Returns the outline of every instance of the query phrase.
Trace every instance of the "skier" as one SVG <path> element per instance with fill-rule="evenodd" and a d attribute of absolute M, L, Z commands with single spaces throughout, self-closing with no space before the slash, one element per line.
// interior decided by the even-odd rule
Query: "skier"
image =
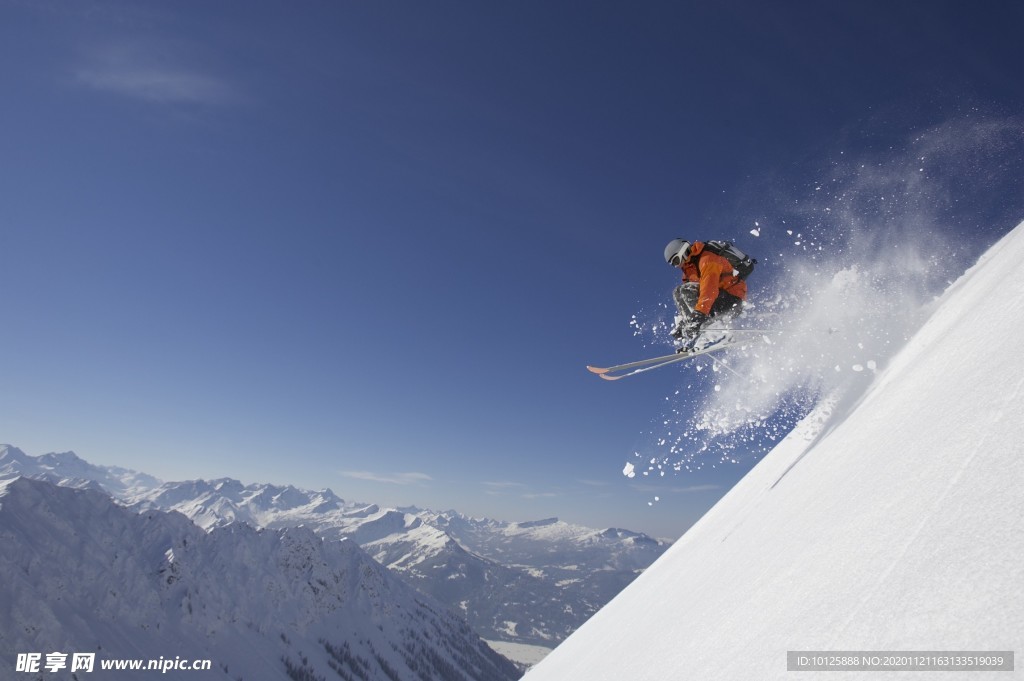
<path fill-rule="evenodd" d="M 754 329 L 714 329 L 725 333 L 707 339 L 698 348 L 696 344 L 709 319 L 731 319 L 741 313 L 747 293 L 746 278 L 753 270 L 758 260 L 747 255 L 730 242 L 714 240 L 692 243 L 683 239 L 674 239 L 666 246 L 664 254 L 666 262 L 682 271 L 683 283 L 674 289 L 673 296 L 678 312 L 671 335 L 682 343 L 671 355 L 648 358 L 607 367 L 588 365 L 587 369 L 604 380 L 615 381 L 677 363 L 698 356 L 722 351 L 744 341 L 733 341 L 734 335 Z"/>
<path fill-rule="evenodd" d="M 691 242 L 681 239 L 674 239 L 665 247 L 665 259 L 672 267 L 681 269 L 683 282 L 672 293 L 678 312 L 674 326 L 670 333 L 672 337 L 682 342 L 679 352 L 691 349 L 709 320 L 714 317 L 731 318 L 740 313 L 747 293 L 745 278 L 756 262 L 728 243 L 719 241 Z"/>

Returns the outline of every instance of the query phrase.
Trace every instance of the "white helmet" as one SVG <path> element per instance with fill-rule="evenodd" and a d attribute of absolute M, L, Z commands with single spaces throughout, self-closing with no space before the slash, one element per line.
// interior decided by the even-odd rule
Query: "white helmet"
<path fill-rule="evenodd" d="M 672 266 L 677 267 L 690 258 L 691 243 L 682 239 L 674 239 L 666 246 L 664 254 L 666 262 Z"/>

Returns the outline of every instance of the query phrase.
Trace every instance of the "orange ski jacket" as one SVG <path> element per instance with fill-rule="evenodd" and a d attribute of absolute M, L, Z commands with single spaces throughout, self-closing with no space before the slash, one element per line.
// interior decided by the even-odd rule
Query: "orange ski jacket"
<path fill-rule="evenodd" d="M 744 301 L 747 293 L 746 283 L 733 274 L 734 270 L 732 264 L 724 257 L 704 250 L 704 242 L 693 242 L 690 258 L 683 264 L 683 281 L 699 282 L 699 293 L 695 309 L 707 315 L 718 297 L 720 291 L 724 291 Z"/>

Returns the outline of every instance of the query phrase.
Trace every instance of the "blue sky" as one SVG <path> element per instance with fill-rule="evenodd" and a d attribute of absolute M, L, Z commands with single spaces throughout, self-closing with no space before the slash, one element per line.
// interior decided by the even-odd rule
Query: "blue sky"
<path fill-rule="evenodd" d="M 71 449 L 95 463 L 128 466 L 168 479 L 224 476 L 332 489 L 345 498 L 443 508 L 513 520 L 555 515 L 590 526 L 623 526 L 663 536 L 678 536 L 755 461 L 642 483 L 622 477 L 623 461 L 651 450 L 666 411 L 699 404 L 699 396 L 674 396 L 687 375 L 673 370 L 616 385 L 595 381 L 583 365 L 633 359 L 650 353 L 628 325 L 633 314 L 655 314 L 676 281 L 660 254 L 671 237 L 732 238 L 758 255 L 777 252 L 785 241 L 777 206 L 804 196 L 837 160 L 879 155 L 948 120 L 1003 121 L 1020 113 L 1024 92 L 1017 70 L 1024 14 L 1017 3 L 806 2 L 646 3 L 338 3 L 79 2 L 0 1 L 0 188 L 1 439 L 34 454 Z M 1024 216 L 988 173 L 975 172 L 959 191 L 978 200 L 961 214 L 987 244 Z M 769 291 L 774 278 L 770 256 L 750 284 Z M 1017 168 L 1015 157 L 980 160 L 982 167 Z M 767 227 L 755 242 L 749 232 L 756 221 Z"/>

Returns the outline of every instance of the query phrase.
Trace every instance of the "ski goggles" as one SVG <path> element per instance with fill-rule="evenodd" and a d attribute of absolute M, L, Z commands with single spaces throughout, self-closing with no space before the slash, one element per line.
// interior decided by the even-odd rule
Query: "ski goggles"
<path fill-rule="evenodd" d="M 678 267 L 687 260 L 690 258 L 691 246 L 688 244 L 671 258 L 669 262 L 672 267 Z"/>

